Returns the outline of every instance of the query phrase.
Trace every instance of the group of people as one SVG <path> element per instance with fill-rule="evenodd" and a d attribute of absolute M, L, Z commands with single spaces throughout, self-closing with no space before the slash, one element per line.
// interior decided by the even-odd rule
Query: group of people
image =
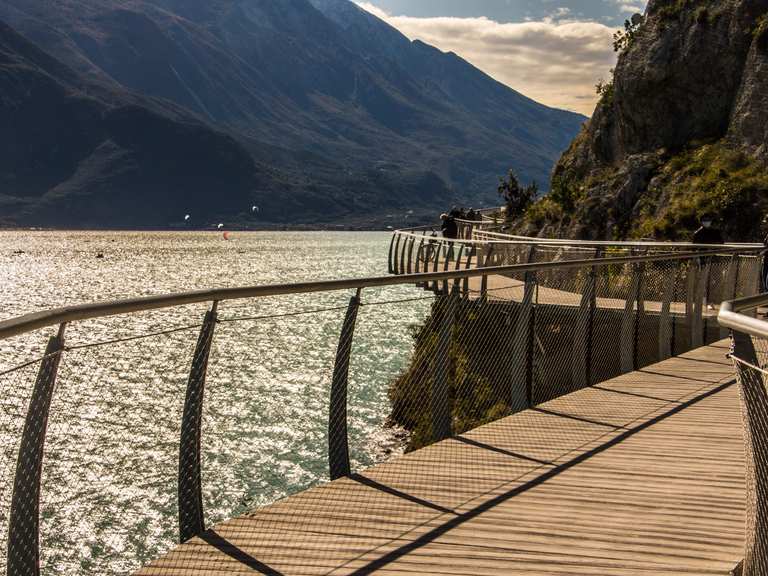
<path fill-rule="evenodd" d="M 459 234 L 458 220 L 469 221 L 478 221 L 482 220 L 482 216 L 480 212 L 472 208 L 467 209 L 463 208 L 453 207 L 449 213 L 443 213 L 441 216 L 441 231 L 444 238 L 449 239 L 457 239 Z"/>

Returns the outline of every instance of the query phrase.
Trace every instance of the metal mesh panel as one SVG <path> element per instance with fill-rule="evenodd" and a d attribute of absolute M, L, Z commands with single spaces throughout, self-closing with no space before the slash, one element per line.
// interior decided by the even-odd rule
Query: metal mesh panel
<path fill-rule="evenodd" d="M 40 369 L 42 358 L 35 358 L 17 366 L 4 365 L 0 371 L 0 391 L 0 462 L 0 552 L 0 572 L 6 573 L 6 551 L 8 546 L 9 518 L 16 466 L 24 423 L 33 385 Z"/>
<path fill-rule="evenodd" d="M 734 361 L 739 380 L 745 429 L 745 438 L 747 469 L 747 516 L 745 557 L 739 573 L 743 576 L 759 576 L 768 573 L 768 444 L 766 440 L 768 436 L 768 340 L 734 332 Z"/>
<path fill-rule="evenodd" d="M 206 396 L 203 413 L 202 443 L 204 502 L 207 525 L 211 525 L 253 508 L 267 504 L 327 479 L 328 462 L 327 453 L 328 391 L 335 349 L 347 300 L 338 294 L 319 305 L 330 310 L 315 312 L 282 298 L 272 298 L 237 307 L 221 306 L 206 379 Z M 306 314 L 279 316 L 279 310 L 298 311 L 307 310 Z"/>

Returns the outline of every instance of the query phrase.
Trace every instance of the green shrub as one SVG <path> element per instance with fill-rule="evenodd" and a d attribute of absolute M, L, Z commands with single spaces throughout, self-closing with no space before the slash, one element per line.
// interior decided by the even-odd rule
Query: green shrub
<path fill-rule="evenodd" d="M 643 208 L 632 229 L 632 236 L 674 240 L 687 239 L 698 225 L 701 214 L 708 212 L 718 215 L 729 237 L 735 240 L 753 237 L 762 212 L 768 209 L 768 170 L 741 151 L 730 148 L 721 141 L 690 149 L 671 159 L 661 171 L 662 189 L 666 191 L 666 205 L 659 213 L 652 204 Z"/>
<path fill-rule="evenodd" d="M 615 52 L 619 53 L 624 51 L 631 46 L 640 30 L 644 20 L 640 17 L 634 17 L 630 20 L 625 20 L 624 29 L 616 32 L 613 37 L 613 48 Z"/>
<path fill-rule="evenodd" d="M 601 97 L 601 101 L 605 104 L 610 106 L 613 103 L 615 91 L 614 84 L 613 80 L 606 82 L 601 79 L 596 85 L 596 93 Z"/>
<path fill-rule="evenodd" d="M 525 220 L 537 228 L 541 228 L 547 224 L 559 222 L 563 219 L 564 215 L 562 207 L 558 204 L 549 196 L 545 196 L 530 206 L 526 213 Z"/>
<path fill-rule="evenodd" d="M 524 213 L 534 201 L 538 195 L 538 185 L 534 182 L 527 186 L 522 186 L 519 182 L 514 172 L 510 170 L 506 179 L 502 178 L 497 188 L 498 193 L 504 200 L 507 211 L 507 218 L 514 218 L 518 217 Z"/>
<path fill-rule="evenodd" d="M 663 20 L 670 20 L 678 18 L 686 9 L 695 4 L 696 0 L 670 0 L 667 4 L 657 9 L 656 14 Z"/>
<path fill-rule="evenodd" d="M 764 40 L 768 37 L 768 14 L 764 14 L 764 15 L 757 19 L 756 25 L 753 31 L 753 35 L 755 39 L 759 41 Z"/>
<path fill-rule="evenodd" d="M 478 308 L 473 301 L 460 301 L 453 328 L 449 356 L 448 392 L 452 411 L 452 431 L 459 434 L 493 421 L 511 413 L 509 383 L 517 364 L 510 348 L 511 344 L 508 307 L 483 306 Z M 415 334 L 414 355 L 406 371 L 393 382 L 388 392 L 391 405 L 390 423 L 404 427 L 412 433 L 406 450 L 413 451 L 434 442 L 430 409 L 430 394 L 434 381 L 435 362 L 439 331 L 444 311 L 441 302 L 437 301 L 433 307 L 432 312 Z M 480 339 L 470 336 L 481 332 L 485 335 Z"/>

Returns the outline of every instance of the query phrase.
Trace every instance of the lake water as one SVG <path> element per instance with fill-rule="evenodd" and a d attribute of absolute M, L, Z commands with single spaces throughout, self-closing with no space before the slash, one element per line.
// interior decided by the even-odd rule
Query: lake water
<path fill-rule="evenodd" d="M 49 421 L 42 498 L 43 574 L 126 573 L 162 553 L 178 538 L 176 493 L 179 429 L 188 375 L 199 328 L 207 307 L 199 305 L 76 323 L 67 327 L 67 350 L 63 356 Z M 327 429 L 329 384 L 341 325 L 351 292 L 263 298 L 222 304 L 208 370 L 202 432 L 204 503 L 208 525 L 273 501 L 327 479 Z M 161 233 L 0 231 L 0 319 L 65 305 L 189 290 L 385 275 L 390 235 L 385 233 L 233 233 L 228 242 L 218 233 Z M 407 365 L 413 348 L 412 330 L 429 314 L 430 295 L 411 286 L 364 291 L 350 369 L 349 412 L 351 463 L 360 470 L 401 450 L 398 432 L 387 427 L 388 385 Z M 18 442 L 38 364 L 13 369 L 42 355 L 50 329 L 0 342 L 0 545 L 4 549 Z"/>

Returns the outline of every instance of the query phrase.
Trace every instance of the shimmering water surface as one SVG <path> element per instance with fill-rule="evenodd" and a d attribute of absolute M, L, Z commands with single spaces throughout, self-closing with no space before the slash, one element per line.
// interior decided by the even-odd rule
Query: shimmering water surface
<path fill-rule="evenodd" d="M 162 553 L 177 540 L 177 507 L 178 439 L 187 378 L 200 324 L 208 306 L 198 305 L 81 322 L 67 326 L 67 342 L 52 406 L 43 474 L 42 513 L 43 574 L 126 573 Z M 203 473 L 205 517 L 209 525 L 252 508 L 264 505 L 327 479 L 328 396 L 334 356 L 351 291 L 254 299 L 222 304 L 209 365 L 203 424 Z M 385 275 L 390 235 L 383 233 L 233 233 L 228 242 L 218 233 L 10 232 L 0 232 L 0 320 L 57 306 L 190 290 Z M 387 388 L 411 357 L 413 327 L 424 319 L 432 302 L 425 292 L 406 286 L 365 291 L 354 341 L 349 394 L 350 447 L 354 469 L 362 469 L 400 450 L 396 432 L 385 426 L 389 407 Z M 10 498 L 21 430 L 39 362 L 15 368 L 42 356 L 51 328 L 0 342 L 0 546 L 5 550 Z"/>

